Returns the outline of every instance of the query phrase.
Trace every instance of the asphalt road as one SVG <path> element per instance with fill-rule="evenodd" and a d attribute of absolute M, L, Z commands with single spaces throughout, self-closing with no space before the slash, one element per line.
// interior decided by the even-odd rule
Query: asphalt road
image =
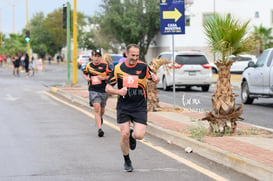
<path fill-rule="evenodd" d="M 65 66 L 57 65 L 49 65 L 46 72 L 40 72 L 34 77 L 26 78 L 21 73 L 21 77 L 15 77 L 11 74 L 11 70 L 0 68 L 0 84 L 1 90 L 0 107 L 1 111 L 0 124 L 0 181 L 11 181 L 70 180 L 147 180 L 168 181 L 176 180 L 252 180 L 251 178 L 212 162 L 193 153 L 187 154 L 179 148 L 147 135 L 144 142 L 138 142 L 137 149 L 130 153 L 135 169 L 134 173 L 127 173 L 123 171 L 123 160 L 119 146 L 119 133 L 115 124 L 115 120 L 105 117 L 105 124 L 103 128 L 105 131 L 105 137 L 101 138 L 97 138 L 97 133 L 91 111 L 75 105 L 66 105 L 62 102 L 66 100 L 59 101 L 48 96 L 46 92 L 50 86 L 65 84 L 66 77 Z"/>

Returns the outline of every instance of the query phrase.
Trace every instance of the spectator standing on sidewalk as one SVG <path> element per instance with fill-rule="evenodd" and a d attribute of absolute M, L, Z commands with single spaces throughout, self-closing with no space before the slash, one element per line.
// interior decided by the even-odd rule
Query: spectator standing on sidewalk
<path fill-rule="evenodd" d="M 40 56 L 42 63 L 42 70 L 44 73 L 45 69 L 45 52 L 42 52 L 40 55 Z"/>
<path fill-rule="evenodd" d="M 134 44 L 127 45 L 127 60 L 120 64 L 116 65 L 108 80 L 108 83 L 106 87 L 106 92 L 110 94 L 114 94 L 119 96 L 117 106 L 117 122 L 119 125 L 121 133 L 121 137 L 120 144 L 123 155 L 125 161 L 124 166 L 125 171 L 129 172 L 133 171 L 133 167 L 129 155 L 129 149 L 134 150 L 136 146 L 136 139 L 140 140 L 143 139 L 146 131 L 147 119 L 147 88 L 146 79 L 152 80 L 157 83 L 159 82 L 159 78 L 152 72 L 147 64 L 139 60 L 139 49 L 138 45 Z M 133 129 L 129 127 L 131 121 L 133 124 Z M 117 89 L 113 87 L 117 82 Z"/>
<path fill-rule="evenodd" d="M 110 70 L 113 71 L 114 66 L 113 63 L 111 56 L 107 53 L 106 52 L 103 56 L 103 61 L 107 62 Z"/>
<path fill-rule="evenodd" d="M 32 56 L 29 66 L 30 70 L 32 71 L 32 75 L 30 76 L 34 76 L 35 72 L 35 66 L 36 68 L 35 63 L 35 61 L 33 56 Z"/>
<path fill-rule="evenodd" d="M 105 88 L 107 80 L 111 71 L 109 70 L 108 63 L 103 61 L 102 60 L 102 54 L 100 49 L 97 49 L 93 58 L 93 61 L 88 63 L 84 71 L 83 78 L 88 82 L 89 98 L 90 106 L 93 106 L 94 108 L 96 125 L 98 129 L 98 136 L 103 138 L 104 134 L 104 133 L 102 129 L 103 119 L 102 117 L 105 111 L 106 102 L 109 95 L 105 92 Z"/>
<path fill-rule="evenodd" d="M 24 56 L 24 63 L 26 75 L 26 77 L 29 77 L 29 57 L 27 53 L 25 52 L 23 56 Z"/>
<path fill-rule="evenodd" d="M 19 73 L 20 63 L 20 58 L 16 52 L 16 55 L 14 57 L 14 75 L 19 77 Z"/>
<path fill-rule="evenodd" d="M 57 62 L 59 65 L 60 59 L 60 55 L 57 55 Z"/>
<path fill-rule="evenodd" d="M 125 52 L 124 51 L 123 56 L 124 57 L 120 58 L 118 63 L 120 63 L 125 62 L 127 57 L 127 53 Z"/>
<path fill-rule="evenodd" d="M 48 63 L 51 64 L 52 57 L 50 56 L 52 55 L 48 55 Z"/>

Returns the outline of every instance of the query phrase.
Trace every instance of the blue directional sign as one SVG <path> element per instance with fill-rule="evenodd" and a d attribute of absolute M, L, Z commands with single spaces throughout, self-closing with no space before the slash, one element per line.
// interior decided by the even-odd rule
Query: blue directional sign
<path fill-rule="evenodd" d="M 160 0 L 160 28 L 161 34 L 185 34 L 185 25 L 184 6 L 184 0 Z"/>

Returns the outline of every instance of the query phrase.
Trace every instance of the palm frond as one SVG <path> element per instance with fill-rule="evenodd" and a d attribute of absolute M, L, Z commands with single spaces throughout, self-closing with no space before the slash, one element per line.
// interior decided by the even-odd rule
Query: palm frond
<path fill-rule="evenodd" d="M 207 20 L 204 24 L 204 31 L 208 41 L 209 45 L 209 46 L 212 51 L 213 52 L 222 54 L 222 60 L 220 60 L 224 62 L 228 61 L 227 57 L 232 54 L 237 54 L 250 51 L 254 48 L 255 44 L 253 43 L 254 39 L 249 37 L 250 36 L 246 36 L 247 32 L 247 28 L 250 21 L 248 21 L 244 23 L 242 23 L 234 18 L 229 14 L 224 16 L 221 16 L 217 14 L 212 18 Z"/>

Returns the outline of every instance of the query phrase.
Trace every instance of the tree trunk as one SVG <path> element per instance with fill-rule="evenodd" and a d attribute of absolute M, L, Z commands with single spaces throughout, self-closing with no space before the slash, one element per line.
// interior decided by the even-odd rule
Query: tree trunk
<path fill-rule="evenodd" d="M 157 84 L 151 81 L 148 81 L 147 86 L 148 93 L 147 100 L 147 105 L 148 111 L 156 111 L 160 110 L 159 101 L 159 99 L 157 95 L 159 91 L 157 90 L 156 86 Z M 150 65 L 150 67 L 152 70 L 152 72 L 156 74 L 158 70 L 162 65 L 170 63 L 167 59 L 153 59 Z"/>
<path fill-rule="evenodd" d="M 243 109 L 243 105 L 239 106 L 236 110 L 235 97 L 238 96 L 234 94 L 232 90 L 232 86 L 230 82 L 231 76 L 230 72 L 230 68 L 233 62 L 231 61 L 230 61 L 225 64 L 221 62 L 217 62 L 216 64 L 218 68 L 218 74 L 217 87 L 215 92 L 212 96 L 212 102 L 213 110 L 212 112 L 208 112 L 206 113 L 206 117 L 201 120 L 205 120 L 209 121 L 210 125 L 210 131 L 216 132 L 224 134 L 226 132 L 234 133 L 236 129 L 237 125 L 236 121 L 239 119 L 243 120 L 240 116 L 242 113 Z M 227 124 L 230 123 L 230 125 Z"/>

